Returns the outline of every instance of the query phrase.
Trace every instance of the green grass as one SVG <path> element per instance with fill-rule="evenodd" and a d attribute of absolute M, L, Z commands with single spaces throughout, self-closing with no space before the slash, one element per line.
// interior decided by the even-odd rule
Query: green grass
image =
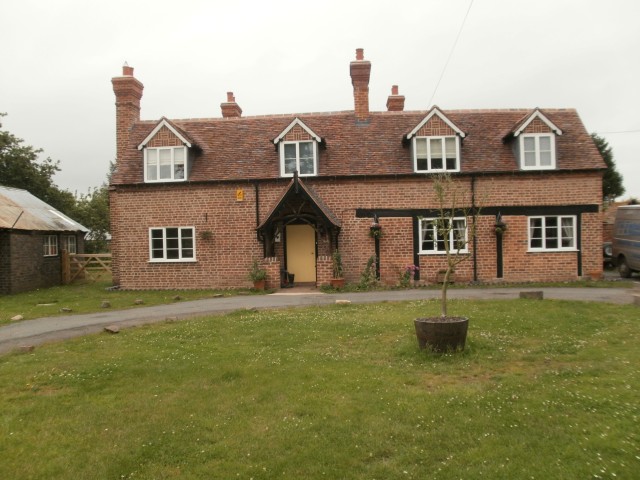
<path fill-rule="evenodd" d="M 171 303 L 181 301 L 209 298 L 215 295 L 231 295 L 259 293 L 248 289 L 240 290 L 153 290 L 131 291 L 108 290 L 112 283 L 108 281 L 98 282 L 75 283 L 70 285 L 45 288 L 17 294 L 0 296 L 0 325 L 10 323 L 10 319 L 17 315 L 22 315 L 25 320 L 43 317 L 95 312 L 101 310 L 102 300 L 110 301 L 111 309 L 124 309 L 137 307 Z M 141 300 L 145 303 L 139 305 L 135 304 L 136 300 Z M 71 309 L 71 312 L 61 311 L 63 309 Z"/>
<path fill-rule="evenodd" d="M 0 478 L 23 479 L 171 479 L 283 479 L 460 479 L 534 479 L 638 478 L 640 474 L 639 330 L 637 307 L 574 302 L 513 300 L 480 302 L 452 301 L 451 313 L 471 317 L 467 349 L 461 354 L 436 355 L 417 350 L 412 318 L 437 314 L 438 301 L 336 306 L 291 310 L 251 311 L 125 330 L 117 335 L 102 334 L 37 348 L 33 353 L 0 357 Z"/>

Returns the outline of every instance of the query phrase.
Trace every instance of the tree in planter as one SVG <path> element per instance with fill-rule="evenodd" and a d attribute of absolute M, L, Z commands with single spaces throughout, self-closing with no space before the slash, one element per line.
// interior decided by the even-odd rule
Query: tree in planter
<path fill-rule="evenodd" d="M 255 288 L 259 290 L 264 290 L 267 274 L 266 270 L 261 267 L 257 259 L 253 259 L 249 273 L 249 278 L 253 283 Z"/>
<path fill-rule="evenodd" d="M 464 348 L 468 323 L 468 318 L 448 316 L 447 308 L 448 304 L 447 299 L 448 288 L 452 275 L 459 264 L 468 259 L 471 254 L 468 247 L 476 235 L 477 221 L 479 210 L 475 209 L 465 197 L 462 185 L 456 181 L 447 173 L 434 175 L 433 184 L 436 198 L 438 215 L 435 219 L 430 220 L 422 228 L 430 228 L 433 242 L 442 248 L 445 254 L 446 265 L 442 282 L 440 306 L 440 317 L 420 318 L 415 320 L 415 326 L 420 348 L 430 347 L 436 351 L 456 350 Z M 471 225 L 468 224 L 468 219 L 472 220 Z"/>
<path fill-rule="evenodd" d="M 341 257 L 341 253 L 336 249 L 332 254 L 332 278 L 330 281 L 332 287 L 337 288 L 341 288 L 344 286 L 343 269 L 342 261 Z"/>

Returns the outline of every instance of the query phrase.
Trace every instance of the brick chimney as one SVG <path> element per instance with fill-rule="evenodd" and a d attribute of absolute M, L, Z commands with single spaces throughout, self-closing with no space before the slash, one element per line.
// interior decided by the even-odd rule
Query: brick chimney
<path fill-rule="evenodd" d="M 122 76 L 112 78 L 112 84 L 116 99 L 116 125 L 117 163 L 121 160 L 129 142 L 129 136 L 131 128 L 135 122 L 140 120 L 140 101 L 143 94 L 144 85 L 133 76 L 134 69 L 125 63 L 122 70 Z"/>
<path fill-rule="evenodd" d="M 350 63 L 350 72 L 354 93 L 355 116 L 357 121 L 365 121 L 369 119 L 369 83 L 371 67 L 371 63 L 364 60 L 363 48 L 358 48 L 356 51 L 356 60 Z"/>
<path fill-rule="evenodd" d="M 399 95 L 398 90 L 398 85 L 393 85 L 391 94 L 388 98 L 386 105 L 388 111 L 404 111 L 404 106 L 405 98 L 403 95 Z"/>
<path fill-rule="evenodd" d="M 227 92 L 227 102 L 225 102 L 220 104 L 223 118 L 237 118 L 241 117 L 242 111 L 240 107 L 236 102 L 233 92 Z"/>

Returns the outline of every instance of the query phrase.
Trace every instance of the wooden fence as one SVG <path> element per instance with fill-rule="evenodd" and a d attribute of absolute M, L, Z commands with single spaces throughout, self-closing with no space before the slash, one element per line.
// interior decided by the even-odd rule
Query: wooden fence
<path fill-rule="evenodd" d="M 112 259 L 110 254 L 69 254 L 63 250 L 61 258 L 62 260 L 62 278 L 63 284 L 68 284 L 76 280 L 81 279 L 96 281 L 105 276 L 110 276 L 112 272 L 111 267 Z"/>

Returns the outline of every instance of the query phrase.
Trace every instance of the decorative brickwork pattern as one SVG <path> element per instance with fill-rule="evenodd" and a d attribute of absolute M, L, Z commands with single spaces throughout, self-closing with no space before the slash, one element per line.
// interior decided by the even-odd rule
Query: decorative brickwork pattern
<path fill-rule="evenodd" d="M 548 125 L 538 118 L 533 119 L 527 126 L 523 132 L 527 134 L 540 133 L 550 133 L 552 132 Z"/>
<path fill-rule="evenodd" d="M 455 134 L 454 130 L 448 125 L 439 117 L 435 115 L 418 131 L 417 136 L 454 136 Z"/>
<path fill-rule="evenodd" d="M 312 140 L 311 134 L 310 136 L 308 132 L 306 132 L 300 125 L 296 125 L 285 135 L 284 140 L 287 141 L 308 141 Z"/>
<path fill-rule="evenodd" d="M 182 146 L 181 140 L 172 132 L 164 125 L 156 134 L 147 144 L 147 147 L 163 147 L 178 146 Z"/>

